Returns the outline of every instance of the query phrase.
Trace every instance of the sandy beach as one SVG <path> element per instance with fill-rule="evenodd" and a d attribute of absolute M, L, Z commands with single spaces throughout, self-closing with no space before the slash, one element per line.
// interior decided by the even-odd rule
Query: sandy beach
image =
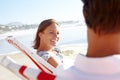
<path fill-rule="evenodd" d="M 78 53 L 82 53 L 85 54 L 86 52 L 86 48 L 82 46 L 76 45 L 77 46 L 73 45 L 66 45 L 68 46 L 65 45 L 61 47 L 61 49 L 65 56 L 69 57 L 71 59 L 75 59 L 75 58 Z M 35 65 L 25 54 L 21 53 L 16 53 L 18 54 L 8 54 L 7 56 L 11 57 L 13 59 L 18 63 L 20 64 L 24 64 L 34 68 L 37 68 Z M 0 80 L 23 80 L 21 79 L 14 74 L 4 67 L 0 65 Z M 6 55 L 0 55 L 0 61 L 2 57 Z"/>
<path fill-rule="evenodd" d="M 25 55 L 21 53 L 16 53 L 18 54 L 10 54 L 6 56 L 8 56 L 15 60 L 16 62 L 20 64 L 24 64 L 29 66 L 32 67 L 37 68 L 31 60 Z M 14 74 L 10 71 L 4 67 L 0 65 L 0 80 L 23 80 L 21 79 Z M 1 59 L 4 55 L 1 55 L 0 57 L 0 61 Z"/>

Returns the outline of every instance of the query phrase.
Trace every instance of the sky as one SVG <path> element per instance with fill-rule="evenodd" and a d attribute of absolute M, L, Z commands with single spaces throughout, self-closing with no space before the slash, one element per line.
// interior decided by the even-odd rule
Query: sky
<path fill-rule="evenodd" d="M 0 0 L 0 24 L 7 24 L 13 22 L 20 22 L 24 24 L 34 24 L 39 23 L 43 20 L 45 19 L 52 18 L 58 21 L 75 20 L 81 20 L 83 19 L 82 10 L 82 5 L 83 5 L 81 1 L 82 0 Z"/>

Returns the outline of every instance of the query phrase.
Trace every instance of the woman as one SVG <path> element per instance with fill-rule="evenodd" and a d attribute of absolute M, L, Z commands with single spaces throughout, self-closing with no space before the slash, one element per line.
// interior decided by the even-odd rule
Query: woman
<path fill-rule="evenodd" d="M 37 50 L 37 54 L 40 56 L 49 63 L 53 66 L 56 67 L 62 62 L 62 58 L 63 58 L 58 51 L 55 51 L 55 47 L 59 39 L 59 26 L 57 22 L 53 19 L 48 19 L 43 21 L 39 24 L 38 28 L 34 42 L 33 48 Z"/>

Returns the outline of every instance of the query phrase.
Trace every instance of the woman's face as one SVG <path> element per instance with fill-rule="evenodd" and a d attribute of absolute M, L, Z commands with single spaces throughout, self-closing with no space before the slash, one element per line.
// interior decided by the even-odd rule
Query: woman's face
<path fill-rule="evenodd" d="M 57 43 L 59 39 L 59 26 L 56 24 L 51 24 L 51 25 L 47 27 L 44 31 L 39 33 L 40 37 L 40 45 L 44 46 L 45 44 L 46 47 L 53 48 L 55 46 L 56 46 Z"/>

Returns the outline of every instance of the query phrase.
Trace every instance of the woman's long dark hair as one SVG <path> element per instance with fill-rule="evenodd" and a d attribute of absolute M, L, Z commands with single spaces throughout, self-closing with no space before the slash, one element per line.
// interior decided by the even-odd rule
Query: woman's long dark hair
<path fill-rule="evenodd" d="M 39 25 L 37 31 L 36 36 L 34 40 L 33 48 L 35 49 L 39 49 L 38 48 L 40 44 L 40 41 L 39 32 L 43 32 L 46 28 L 52 24 L 53 24 L 53 23 L 58 25 L 58 23 L 53 19 L 49 19 L 42 21 Z"/>

